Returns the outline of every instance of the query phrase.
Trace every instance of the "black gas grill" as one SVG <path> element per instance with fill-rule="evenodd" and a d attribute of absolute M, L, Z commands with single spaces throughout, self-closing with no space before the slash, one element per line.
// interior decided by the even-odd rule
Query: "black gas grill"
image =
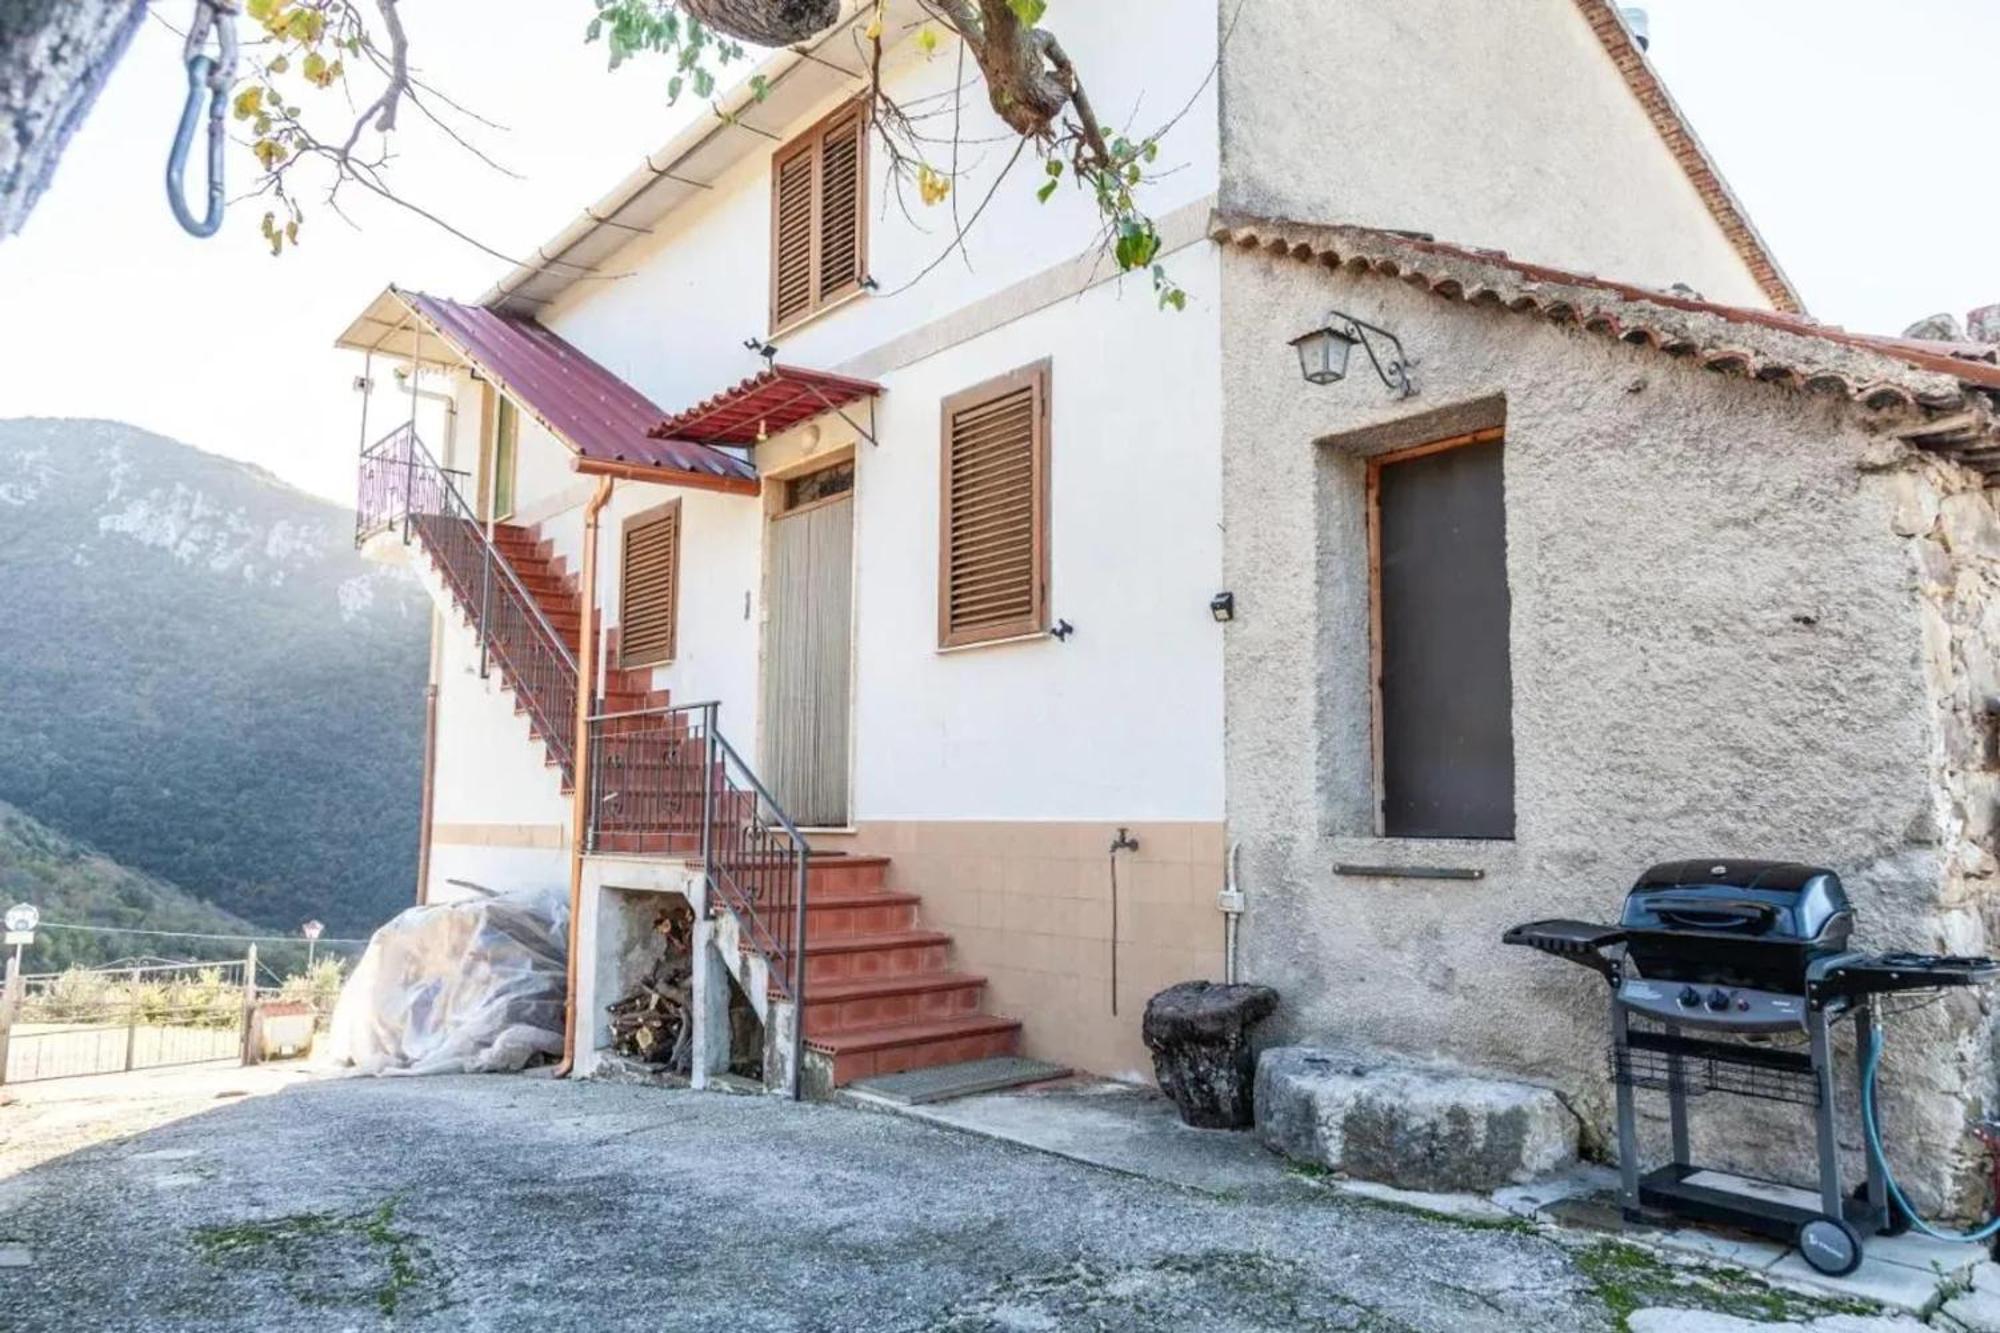
<path fill-rule="evenodd" d="M 1822 868 L 1788 863 L 1707 860 L 1666 863 L 1646 871 L 1628 893 L 1618 926 L 1557 919 L 1527 923 L 1505 932 L 1505 943 L 1533 947 L 1600 972 L 1612 988 L 1610 1070 L 1615 1083 L 1623 1207 L 1629 1219 L 1642 1220 L 1648 1209 L 1730 1225 L 1798 1243 L 1805 1258 L 1826 1273 L 1847 1273 L 1861 1262 L 1861 1235 L 1898 1230 L 1871 1153 L 1866 1181 L 1851 1198 L 1843 1195 L 1837 1157 L 1832 1026 L 1852 1016 L 1861 1048 L 1866 1050 L 1876 1019 L 1870 999 L 1877 994 L 1979 984 L 2000 976 L 2000 964 L 1991 959 L 1848 951 L 1855 917 L 1836 873 Z M 1812 1107 L 1817 1135 L 1820 1208 L 1816 1211 L 1720 1188 L 1690 1159 L 1687 1100 L 1711 1091 Z M 1668 1094 L 1673 1161 L 1646 1173 L 1640 1169 L 1634 1089 L 1654 1089 Z"/>

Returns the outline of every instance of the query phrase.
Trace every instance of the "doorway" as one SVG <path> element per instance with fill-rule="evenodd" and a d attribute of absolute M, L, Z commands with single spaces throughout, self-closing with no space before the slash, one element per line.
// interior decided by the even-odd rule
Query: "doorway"
<path fill-rule="evenodd" d="M 843 828 L 851 821 L 849 794 L 853 585 L 853 514 L 854 462 L 852 458 L 780 481 L 769 521 L 762 714 L 762 772 L 776 799 L 798 825 L 809 828 Z"/>

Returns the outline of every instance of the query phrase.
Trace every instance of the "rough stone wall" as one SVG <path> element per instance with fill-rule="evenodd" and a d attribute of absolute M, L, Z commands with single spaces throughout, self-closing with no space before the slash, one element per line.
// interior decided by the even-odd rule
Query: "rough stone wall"
<path fill-rule="evenodd" d="M 1507 925 L 1540 917 L 1614 918 L 1636 872 L 1661 859 L 1706 855 L 1803 859 L 1838 867 L 1861 914 L 1858 947 L 1981 950 L 1992 860 L 1974 848 L 1991 820 L 1991 780 L 1977 755 L 1995 519 L 1974 479 L 1905 449 L 1850 402 L 1711 374 L 1653 352 L 1496 310 L 1451 303 L 1392 281 L 1234 251 L 1224 264 L 1225 582 L 1238 596 L 1227 648 L 1229 827 L 1244 848 L 1244 978 L 1281 991 L 1274 1039 L 1376 1046 L 1546 1081 L 1561 1090 L 1602 1145 L 1609 1133 L 1604 987 L 1592 973 L 1498 942 Z M 1504 419 L 1518 835 L 1507 843 L 1374 837 L 1363 475 L 1365 454 Z M 1975 1172 L 1964 1127 L 1991 1084 L 1985 1020 L 1964 998 L 1891 1019 L 1885 1107 L 1896 1164 L 1922 1201 L 1970 1202 Z M 1329 305 L 1396 331 L 1416 359 L 1420 396 L 1398 403 L 1365 370 L 1333 387 L 1304 386 L 1287 340 L 1315 325 Z M 1715 1099 L 1697 1106 L 1696 1155 L 1715 1164 L 1803 1179 L 1811 1157 L 1811 1130 L 1800 1109 Z M 1485 878 L 1468 882 L 1337 875 L 1337 863 L 1473 867 Z M 1860 1140 L 1850 1089 L 1843 1137 L 1858 1168 Z M 1663 1152 L 1663 1107 L 1647 1132 Z"/>

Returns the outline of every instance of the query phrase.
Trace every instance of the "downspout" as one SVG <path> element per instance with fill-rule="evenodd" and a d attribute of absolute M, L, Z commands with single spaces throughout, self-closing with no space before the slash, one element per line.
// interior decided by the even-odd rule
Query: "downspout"
<path fill-rule="evenodd" d="M 561 1079 L 573 1073 L 577 1050 L 577 991 L 580 966 L 580 920 L 585 842 L 588 830 L 590 721 L 596 676 L 597 640 L 596 611 L 599 524 L 601 513 L 611 499 L 615 479 L 603 476 L 584 511 L 584 544 L 582 558 L 575 736 L 573 746 L 570 851 L 569 909 L 563 1056 L 553 1075 Z"/>
<path fill-rule="evenodd" d="M 1225 887 L 1218 896 L 1218 907 L 1225 917 L 1224 942 L 1225 964 L 1224 973 L 1225 984 L 1235 985 L 1238 980 L 1238 936 L 1240 919 L 1246 903 L 1238 881 L 1240 841 L 1232 841 L 1227 850 L 1225 872 Z"/>
<path fill-rule="evenodd" d="M 416 904 L 427 905 L 433 835 L 437 755 L 437 739 L 441 670 L 440 653 L 442 626 L 440 614 L 433 609 L 428 679 L 425 692 L 425 733 L 422 774 L 420 829 L 418 859 Z"/>

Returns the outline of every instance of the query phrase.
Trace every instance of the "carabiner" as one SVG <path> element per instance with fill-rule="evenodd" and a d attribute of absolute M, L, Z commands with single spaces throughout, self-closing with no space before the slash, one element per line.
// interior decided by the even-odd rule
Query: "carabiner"
<path fill-rule="evenodd" d="M 233 80 L 237 54 L 234 24 L 235 5 L 229 0 L 198 0 L 194 22 L 190 26 L 184 51 L 188 80 L 188 91 L 167 164 L 166 180 L 169 203 L 177 222 L 191 235 L 204 238 L 214 235 L 222 224 L 225 204 L 224 159 L 228 91 Z M 206 217 L 196 218 L 186 204 L 184 181 L 186 162 L 200 115 L 203 91 L 208 93 L 207 160 L 208 199 Z M 205 52 L 209 31 L 215 32 L 218 51 L 214 58 Z"/>

